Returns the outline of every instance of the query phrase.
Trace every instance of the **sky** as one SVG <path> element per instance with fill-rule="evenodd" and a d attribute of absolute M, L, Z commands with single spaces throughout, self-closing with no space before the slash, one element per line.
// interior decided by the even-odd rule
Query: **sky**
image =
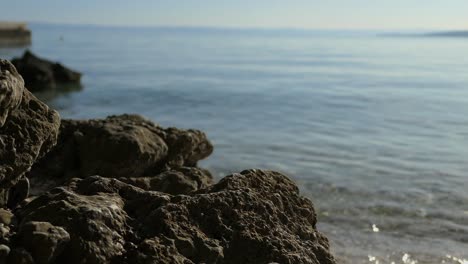
<path fill-rule="evenodd" d="M 259 28 L 343 29 L 468 29 L 468 0 L 48 0 L 0 0 L 1 11 L 0 20 L 78 24 L 146 26 L 198 26 L 221 27 Z"/>

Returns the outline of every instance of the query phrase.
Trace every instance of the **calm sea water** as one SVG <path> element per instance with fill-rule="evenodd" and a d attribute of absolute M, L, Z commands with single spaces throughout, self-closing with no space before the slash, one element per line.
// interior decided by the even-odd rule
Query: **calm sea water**
<path fill-rule="evenodd" d="M 66 93 L 50 93 L 40 95 L 66 118 L 90 118 L 122 113 L 139 113 L 165 126 L 202 129 L 215 144 L 215 153 L 200 165 L 210 168 L 218 177 L 248 168 L 264 168 L 282 171 L 297 180 L 303 194 L 314 200 L 319 216 L 319 227 L 331 240 L 333 250 L 342 263 L 468 263 L 468 38 L 444 38 L 386 37 L 374 32 L 336 32 L 319 31 L 132 28 L 112 28 L 32 25 L 34 36 L 32 50 L 42 56 L 62 62 L 84 73 L 83 90 Z M 0 56 L 8 58 L 21 54 L 21 49 L 0 50 Z"/>

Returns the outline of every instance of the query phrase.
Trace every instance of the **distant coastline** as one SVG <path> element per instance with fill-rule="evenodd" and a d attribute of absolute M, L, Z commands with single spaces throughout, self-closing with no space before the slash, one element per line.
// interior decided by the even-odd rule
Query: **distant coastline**
<path fill-rule="evenodd" d="M 400 37 L 404 38 L 408 37 L 412 38 L 417 37 L 433 37 L 438 38 L 436 37 L 445 38 L 468 38 L 468 30 L 454 30 L 452 31 L 443 31 L 423 32 L 401 33 L 402 32 L 395 33 L 391 33 L 381 34 L 378 36 L 389 37 Z"/>
<path fill-rule="evenodd" d="M 464 38 L 468 37 L 468 30 L 461 30 L 459 31 L 451 31 L 437 32 L 429 33 L 425 34 L 425 36 L 434 37 L 459 37 Z"/>

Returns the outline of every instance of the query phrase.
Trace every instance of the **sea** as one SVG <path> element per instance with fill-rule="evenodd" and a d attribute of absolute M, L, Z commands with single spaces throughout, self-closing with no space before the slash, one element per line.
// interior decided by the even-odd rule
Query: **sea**
<path fill-rule="evenodd" d="M 398 32 L 378 31 L 212 28 L 180 27 L 119 27 L 31 24 L 33 43 L 29 48 L 40 56 L 60 62 L 83 73 L 82 87 L 49 91 L 37 95 L 60 112 L 63 118 L 102 118 L 109 115 L 128 113 L 140 114 L 165 127 L 193 128 L 203 130 L 216 147 L 214 153 L 199 165 L 212 171 L 217 179 L 229 174 L 250 168 L 277 170 L 291 177 L 299 186 L 302 194 L 313 201 L 318 215 L 318 229 L 329 238 L 332 250 L 340 263 L 445 263 L 468 264 L 468 38 Z M 0 49 L 0 57 L 9 59 L 22 54 L 25 48 Z"/>

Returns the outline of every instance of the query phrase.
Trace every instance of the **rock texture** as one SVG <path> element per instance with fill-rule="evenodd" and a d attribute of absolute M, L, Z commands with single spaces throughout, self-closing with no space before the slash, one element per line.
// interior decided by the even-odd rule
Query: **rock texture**
<path fill-rule="evenodd" d="M 14 67 L 11 63 L 5 60 L 0 60 L 0 127 L 3 126 L 9 113 L 17 108 L 21 101 L 23 95 L 24 87 L 24 82 Z"/>
<path fill-rule="evenodd" d="M 59 116 L 57 112 L 48 108 L 48 107 L 33 96 L 28 90 L 24 88 L 24 83 L 21 77 L 12 65 L 7 60 L 0 60 L 0 174 L 0 205 L 6 205 L 9 194 L 18 197 L 27 196 L 27 185 L 23 180 L 21 188 L 16 188 L 16 193 L 10 194 L 9 189 L 16 184 L 32 166 L 36 160 L 44 155 L 55 145 L 58 134 L 60 122 Z"/>
<path fill-rule="evenodd" d="M 195 168 L 197 161 L 210 155 L 214 149 L 203 132 L 196 130 L 182 130 L 174 128 L 164 129 L 138 115 L 120 115 L 102 119 L 78 121 L 74 120 L 62 120 L 57 147 L 33 167 L 29 176 L 34 186 L 46 185 L 40 190 L 63 184 L 71 178 L 76 177 L 83 178 L 94 175 L 117 178 L 124 177 L 126 182 L 133 182 L 139 186 L 153 190 L 166 191 L 174 194 L 199 188 L 211 183 L 211 176 L 208 172 Z"/>
<path fill-rule="evenodd" d="M 14 245 L 28 251 L 36 263 L 40 264 L 53 263 L 56 259 L 56 258 L 62 254 L 64 249 L 70 240 L 70 234 L 61 227 L 54 226 L 47 222 L 29 222 L 22 224 L 15 241 Z"/>
<path fill-rule="evenodd" d="M 307 199 L 299 196 L 298 189 L 285 175 L 271 171 L 249 170 L 223 178 L 219 183 L 186 195 L 170 195 L 159 192 L 147 191 L 115 179 L 96 176 L 73 180 L 68 187 L 56 188 L 32 201 L 19 211 L 20 229 L 32 222 L 47 222 L 54 226 L 61 226 L 71 237 L 57 257 L 57 263 L 273 263 L 336 263 L 330 253 L 327 239 L 316 230 L 316 216 L 312 203 Z M 26 251 L 36 260 L 37 253 Z"/>
<path fill-rule="evenodd" d="M 54 88 L 59 84 L 72 84 L 79 85 L 82 74 L 67 68 L 60 63 L 56 63 L 40 58 L 33 54 L 29 50 L 24 53 L 23 58 L 16 58 L 12 60 L 12 62 L 18 71 L 24 78 L 27 88 L 34 92 L 46 89 Z"/>
<path fill-rule="evenodd" d="M 204 188 L 212 184 L 213 179 L 211 173 L 204 169 L 193 167 L 180 167 L 168 170 L 151 177 L 133 177 L 127 178 L 123 177 L 118 179 L 121 181 L 136 186 L 145 190 L 162 192 L 170 194 L 186 194 L 196 190 Z"/>
<path fill-rule="evenodd" d="M 203 132 L 195 130 L 182 130 L 174 128 L 163 128 L 139 116 L 133 115 L 112 116 L 104 119 L 82 121 L 64 120 L 60 126 L 59 115 L 36 99 L 24 86 L 23 80 L 9 62 L 1 60 L 0 69 L 0 263 L 49 264 L 67 263 L 71 264 L 176 263 L 184 264 L 201 263 L 231 264 L 238 263 L 292 263 L 329 264 L 337 263 L 329 251 L 329 241 L 316 229 L 317 217 L 311 201 L 299 195 L 298 187 L 287 177 L 277 172 L 258 170 L 248 170 L 225 177 L 218 184 L 213 184 L 211 174 L 206 170 L 197 167 L 197 162 L 211 154 L 213 147 Z"/>

